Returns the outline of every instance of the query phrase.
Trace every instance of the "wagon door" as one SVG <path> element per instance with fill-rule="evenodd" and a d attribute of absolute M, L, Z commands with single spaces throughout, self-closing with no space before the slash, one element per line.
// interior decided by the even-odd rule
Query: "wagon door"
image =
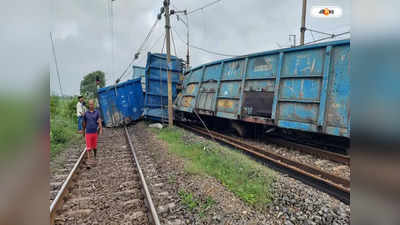
<path fill-rule="evenodd" d="M 200 113 L 204 114 L 213 115 L 215 114 L 215 107 L 214 109 L 215 103 L 217 90 L 218 86 L 218 82 L 220 74 L 221 67 L 220 63 L 216 65 L 206 67 L 204 73 L 199 92 L 198 96 L 198 100 L 196 102 L 196 107 Z"/>
<path fill-rule="evenodd" d="M 245 62 L 246 61 L 243 59 L 223 63 L 223 69 L 219 87 L 218 92 L 216 108 L 217 108 L 217 116 L 226 118 L 231 119 L 237 119 L 239 116 L 239 109 L 242 79 Z"/>
<path fill-rule="evenodd" d="M 274 96 L 274 91 L 279 55 L 275 53 L 274 55 L 260 56 L 249 58 L 248 63 L 246 77 L 244 83 L 244 87 L 242 99 L 242 109 L 241 113 L 242 119 L 251 122 L 267 123 L 271 119 Z"/>
<path fill-rule="evenodd" d="M 118 99 L 120 94 L 117 88 L 112 88 L 112 90 L 108 96 L 108 100 L 110 105 L 108 112 L 110 114 L 112 126 L 117 126 L 121 123 L 122 119 L 122 116 L 119 109 L 118 103 Z"/>

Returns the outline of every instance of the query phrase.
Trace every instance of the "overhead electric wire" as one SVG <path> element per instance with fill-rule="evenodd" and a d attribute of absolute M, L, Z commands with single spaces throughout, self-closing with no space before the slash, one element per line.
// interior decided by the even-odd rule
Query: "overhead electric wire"
<path fill-rule="evenodd" d="M 162 33 L 161 34 L 151 46 L 149 49 L 150 53 L 155 46 L 162 38 L 163 37 L 165 37 L 165 35 L 166 34 Z"/>
<path fill-rule="evenodd" d="M 195 46 L 191 44 L 190 43 L 190 47 L 212 54 L 226 57 L 236 57 L 240 55 L 232 55 L 220 53 L 212 51 L 199 47 Z"/>
<path fill-rule="evenodd" d="M 313 39 L 314 42 L 315 40 L 315 38 L 313 34 L 313 31 L 311 29 L 310 33 Z"/>
<path fill-rule="evenodd" d="M 214 51 L 208 50 L 204 48 L 200 47 L 190 44 L 189 45 L 189 46 L 195 49 L 196 49 L 206 52 L 210 54 L 219 55 L 217 56 L 232 57 L 236 57 L 240 55 L 234 55 L 222 53 L 219 53 Z M 184 43 L 186 44 L 186 43 L 176 31 L 173 27 L 172 29 L 175 33 L 179 40 L 180 40 Z"/>
<path fill-rule="evenodd" d="M 163 46 L 162 44 L 161 54 L 162 54 L 165 46 L 166 40 L 166 33 L 164 36 Z"/>
<path fill-rule="evenodd" d="M 223 0 L 216 0 L 216 1 L 209 3 L 199 8 L 193 10 L 187 13 L 187 15 L 189 15 L 193 13 L 203 9 L 212 5 L 221 1 Z"/>
<path fill-rule="evenodd" d="M 323 38 L 309 42 L 304 44 L 305 45 L 311 44 L 317 42 L 325 40 L 334 38 L 345 35 L 346 34 L 350 34 L 350 31 L 346 32 L 345 32 L 337 34 L 333 34 L 332 36 Z"/>
<path fill-rule="evenodd" d="M 50 37 L 52 45 L 52 50 L 55 63 L 56 71 L 56 72 L 58 79 L 60 91 L 61 96 L 64 96 L 62 87 L 61 82 L 59 71 L 57 58 L 56 55 L 55 45 L 53 39 L 52 32 L 50 32 Z"/>
<path fill-rule="evenodd" d="M 314 32 L 327 35 L 330 36 L 334 35 L 334 34 L 323 32 L 316 30 L 307 28 L 305 29 L 311 31 L 309 32 Z"/>
<path fill-rule="evenodd" d="M 340 24 L 340 25 L 333 27 L 334 28 L 329 27 L 328 26 L 329 30 L 334 31 L 339 29 L 344 30 L 348 30 L 350 29 L 345 29 L 343 28 L 348 28 L 349 26 L 349 24 Z M 318 28 L 317 28 L 311 24 L 308 24 L 306 29 L 312 30 L 314 31 L 318 31 L 323 30 Z M 331 35 L 336 32 L 331 33 L 321 32 L 327 35 Z M 311 29 L 307 28 L 310 27 L 311 27 Z"/>
<path fill-rule="evenodd" d="M 110 6 L 110 0 L 104 0 L 105 2 L 105 12 L 106 22 L 105 26 L 107 31 L 110 32 L 110 36 L 111 34 L 111 24 L 110 13 L 110 9 L 109 4 Z M 108 73 L 111 74 L 112 74 L 112 63 L 111 65 L 112 57 L 112 53 L 110 56 L 110 63 L 107 65 L 108 69 Z M 109 36 L 107 37 L 111 39 L 111 37 Z M 111 79 L 112 78 L 108 79 L 111 80 Z"/>
<path fill-rule="evenodd" d="M 150 36 L 154 30 L 157 25 L 159 20 L 157 18 L 156 20 L 152 26 L 145 39 L 139 48 L 137 52 L 143 51 L 141 50 L 145 47 L 144 46 L 148 40 L 149 40 Z"/>
<path fill-rule="evenodd" d="M 171 37 L 173 45 L 175 56 L 177 57 L 176 47 L 175 42 L 173 36 L 173 32 L 169 32 L 171 33 Z"/>
<path fill-rule="evenodd" d="M 175 5 L 171 3 L 172 8 L 173 8 L 178 11 L 180 11 Z"/>
<path fill-rule="evenodd" d="M 114 32 L 114 22 L 113 5 L 113 1 L 109 1 L 110 20 L 111 32 L 111 44 L 112 52 L 111 73 L 114 80 L 115 78 L 115 74 L 114 69 L 115 65 L 114 64 L 115 58 L 114 49 L 115 51 Z"/>
<path fill-rule="evenodd" d="M 156 17 L 156 19 L 150 30 L 147 35 L 145 39 L 142 43 L 139 48 L 134 55 L 134 56 L 131 61 L 123 72 L 116 81 L 117 84 L 126 74 L 126 73 L 132 65 L 134 62 L 139 56 L 139 55 L 147 41 L 148 41 L 150 36 L 154 30 L 156 26 L 157 25 L 159 20 Z"/>

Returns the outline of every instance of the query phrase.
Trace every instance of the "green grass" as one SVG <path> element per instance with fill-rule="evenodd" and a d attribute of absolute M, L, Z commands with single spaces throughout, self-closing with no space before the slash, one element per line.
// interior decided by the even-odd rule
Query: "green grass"
<path fill-rule="evenodd" d="M 184 191 L 186 190 L 181 189 L 178 193 L 183 204 L 187 208 L 191 211 L 193 211 L 197 210 L 199 213 L 200 217 L 203 217 L 206 213 L 216 202 L 209 196 L 203 201 L 194 197 L 194 195 L 190 192 Z"/>
<path fill-rule="evenodd" d="M 188 209 L 192 211 L 196 208 L 197 208 L 199 204 L 198 200 L 194 198 L 192 193 L 188 192 L 187 192 L 184 190 L 179 190 L 178 195 L 180 196 L 181 200 L 181 201 Z"/>
<path fill-rule="evenodd" d="M 63 99 L 56 96 L 51 96 L 50 103 L 50 157 L 53 158 L 69 145 L 71 142 L 78 141 L 80 136 L 77 132 L 77 118 L 75 114 L 75 105 L 78 101 L 74 99 Z"/>
<path fill-rule="evenodd" d="M 185 159 L 185 169 L 189 174 L 204 175 L 208 175 L 214 177 L 237 196 L 250 205 L 259 208 L 263 208 L 271 201 L 270 186 L 274 179 L 274 172 L 263 166 L 241 153 L 207 140 L 202 143 L 195 143 L 185 140 L 188 134 L 184 137 L 183 130 L 176 128 L 169 129 L 165 128 L 160 130 L 152 129 L 160 139 L 168 142 L 168 150 Z M 188 203 L 190 203 L 190 197 L 186 196 Z"/>

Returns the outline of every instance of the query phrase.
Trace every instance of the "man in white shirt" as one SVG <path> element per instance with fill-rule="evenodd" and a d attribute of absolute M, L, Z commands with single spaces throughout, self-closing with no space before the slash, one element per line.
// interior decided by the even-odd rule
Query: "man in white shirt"
<path fill-rule="evenodd" d="M 83 117 L 86 111 L 86 109 L 84 105 L 84 100 L 83 96 L 79 96 L 78 99 L 79 100 L 76 106 L 76 110 L 78 119 L 78 132 L 81 133 L 83 132 L 82 127 L 82 123 Z"/>

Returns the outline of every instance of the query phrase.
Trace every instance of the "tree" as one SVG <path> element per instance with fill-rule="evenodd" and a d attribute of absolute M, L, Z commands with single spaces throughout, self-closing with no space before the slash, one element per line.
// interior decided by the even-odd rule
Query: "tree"
<path fill-rule="evenodd" d="M 102 71 L 96 71 L 88 74 L 84 77 L 80 84 L 80 94 L 86 97 L 87 98 L 93 98 L 97 97 L 97 88 L 96 79 L 99 79 L 99 84 L 100 88 L 104 87 L 105 85 L 105 73 Z"/>

